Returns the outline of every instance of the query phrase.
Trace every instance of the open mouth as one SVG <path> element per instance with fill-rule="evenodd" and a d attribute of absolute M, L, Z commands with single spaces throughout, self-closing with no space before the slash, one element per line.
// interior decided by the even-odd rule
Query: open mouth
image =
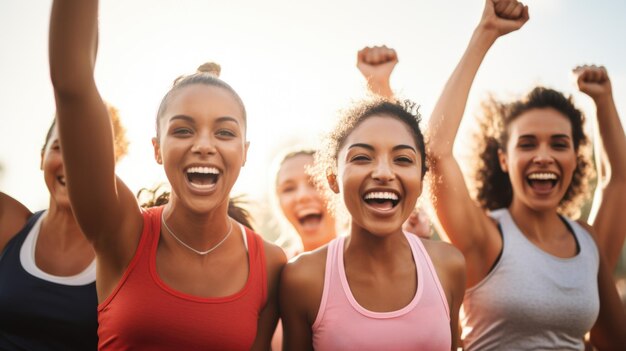
<path fill-rule="evenodd" d="M 308 230 L 314 229 L 318 227 L 320 224 L 323 218 L 323 214 L 320 212 L 310 212 L 312 213 L 308 213 L 298 216 L 297 219 L 303 229 Z"/>
<path fill-rule="evenodd" d="M 559 180 L 559 176 L 555 173 L 549 172 L 538 172 L 529 174 L 526 179 L 527 183 L 531 186 L 531 188 L 538 192 L 548 192 L 552 190 L 557 184 Z"/>
<path fill-rule="evenodd" d="M 390 192 L 369 192 L 364 195 L 363 199 L 367 204 L 376 209 L 385 211 L 393 209 L 399 202 L 399 197 L 396 193 Z"/>
<path fill-rule="evenodd" d="M 203 188 L 210 187 L 216 184 L 220 175 L 220 173 L 218 169 L 214 167 L 191 167 L 186 170 L 186 175 L 189 182 L 192 185 L 199 188 Z"/>
<path fill-rule="evenodd" d="M 64 186 L 66 186 L 66 184 L 64 176 L 57 176 L 56 178 L 59 183 Z"/>

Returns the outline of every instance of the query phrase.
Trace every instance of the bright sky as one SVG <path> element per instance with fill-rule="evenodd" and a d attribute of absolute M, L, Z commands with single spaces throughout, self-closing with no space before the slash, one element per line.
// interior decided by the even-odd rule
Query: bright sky
<path fill-rule="evenodd" d="M 398 50 L 400 61 L 392 77 L 392 85 L 400 94 L 421 104 L 423 116 L 428 116 L 444 83 L 460 56 L 481 14 L 482 0 L 388 0 L 384 2 L 371 0 L 263 1 L 242 0 L 222 1 L 109 0 L 100 3 L 100 45 L 96 76 L 101 95 L 119 109 L 131 143 L 129 155 L 119 164 L 118 174 L 134 190 L 166 180 L 164 173 L 153 159 L 150 140 L 154 133 L 154 120 L 158 104 L 176 76 L 192 72 L 202 62 L 215 61 L 222 65 L 222 77 L 238 91 L 247 107 L 249 119 L 248 134 L 251 144 L 248 161 L 235 187 L 235 193 L 247 193 L 254 199 L 262 199 L 268 188 L 269 164 L 277 149 L 294 141 L 314 146 L 318 136 L 332 123 L 337 110 L 364 93 L 364 82 L 355 66 L 356 52 L 364 46 L 385 44 Z M 595 116 L 590 100 L 575 90 L 568 70 L 579 64 L 596 63 L 607 65 L 622 120 L 626 122 L 626 43 L 625 2 L 608 0 L 529 0 L 531 20 L 522 30 L 500 40 L 490 52 L 477 77 L 467 110 L 469 115 L 475 112 L 479 100 L 491 91 L 503 96 L 518 96 L 539 83 L 571 94 L 591 119 Z M 54 104 L 47 60 L 47 35 L 51 1 L 1 0 L 0 5 L 0 103 L 2 107 L 0 129 L 0 190 L 17 198 L 33 210 L 46 208 L 48 195 L 39 167 L 41 146 L 54 113 Z"/>

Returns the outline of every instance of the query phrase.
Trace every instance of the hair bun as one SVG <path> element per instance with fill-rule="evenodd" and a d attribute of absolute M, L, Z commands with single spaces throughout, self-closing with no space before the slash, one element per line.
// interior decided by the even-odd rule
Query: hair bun
<path fill-rule="evenodd" d="M 214 75 L 214 76 L 219 77 L 221 72 L 221 66 L 218 64 L 214 62 L 208 62 L 201 65 L 197 68 L 197 72 L 200 73 L 206 73 Z"/>

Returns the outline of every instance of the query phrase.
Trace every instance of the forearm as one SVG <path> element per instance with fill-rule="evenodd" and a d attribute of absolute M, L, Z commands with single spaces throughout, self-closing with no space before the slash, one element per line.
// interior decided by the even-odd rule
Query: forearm
<path fill-rule="evenodd" d="M 600 153 L 602 162 L 597 167 L 603 167 L 598 175 L 602 177 L 599 185 L 605 186 L 611 183 L 626 184 L 626 136 L 624 133 L 612 95 L 610 94 L 595 100 L 597 112 L 598 129 L 601 142 L 601 149 L 595 152 Z"/>
<path fill-rule="evenodd" d="M 390 100 L 394 98 L 394 94 L 392 90 L 390 85 L 389 80 L 381 81 L 373 78 L 369 78 L 367 83 L 368 90 L 372 93 L 376 95 Z"/>
<path fill-rule="evenodd" d="M 82 93 L 86 85 L 93 82 L 93 75 L 97 46 L 97 30 L 98 0 L 54 0 L 52 7 L 50 24 L 49 45 L 50 73 L 56 95 L 63 94 L 75 95 Z"/>
<path fill-rule="evenodd" d="M 429 135 L 429 156 L 436 158 L 452 154 L 453 144 L 465 110 L 470 89 L 477 72 L 486 54 L 497 38 L 496 34 L 479 26 L 475 31 L 464 54 L 447 82 L 433 111 L 428 125 Z"/>

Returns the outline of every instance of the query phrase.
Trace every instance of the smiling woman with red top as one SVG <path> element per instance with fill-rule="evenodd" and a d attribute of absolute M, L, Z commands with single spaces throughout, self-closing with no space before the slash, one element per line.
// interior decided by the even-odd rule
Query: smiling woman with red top
<path fill-rule="evenodd" d="M 326 181 L 333 193 L 341 194 L 350 217 L 349 236 L 337 238 L 324 247 L 301 255 L 287 266 L 283 272 L 280 294 L 285 350 L 414 350 L 418 349 L 439 350 L 455 349 L 459 306 L 463 296 L 464 266 L 462 255 L 449 244 L 421 239 L 402 230 L 402 226 L 413 210 L 422 188 L 422 178 L 426 170 L 423 138 L 418 125 L 419 121 L 410 104 L 404 105 L 383 101 L 364 102 L 348 111 L 330 134 L 316 161 L 316 173 Z"/>
<path fill-rule="evenodd" d="M 141 211 L 131 191 L 114 173 L 111 126 L 94 81 L 93 74 L 97 41 L 97 1 L 81 0 L 58 0 L 53 3 L 50 28 L 50 66 L 58 112 L 58 122 L 66 168 L 66 175 L 70 200 L 81 228 L 94 248 L 98 265 L 97 278 L 99 335 L 99 350 L 127 350 L 134 349 L 167 350 L 180 349 L 267 350 L 278 317 L 276 295 L 278 279 L 285 257 L 280 248 L 265 242 L 258 235 L 235 222 L 227 215 L 229 194 L 246 160 L 248 145 L 246 138 L 246 114 L 242 101 L 231 87 L 213 75 L 201 72 L 179 79 L 163 99 L 157 115 L 157 135 L 153 140 L 155 160 L 164 166 L 172 191 L 168 205 Z"/>
<path fill-rule="evenodd" d="M 551 89 L 535 88 L 523 99 L 507 104 L 496 103 L 486 108 L 487 115 L 480 129 L 483 134 L 478 164 L 477 203 L 472 199 L 452 150 L 474 77 L 485 55 L 498 38 L 522 27 L 529 18 L 528 8 L 517 1 L 486 0 L 483 15 L 463 56 L 448 81 L 433 111 L 429 124 L 429 155 L 433 172 L 432 190 L 435 210 L 441 227 L 450 240 L 464 254 L 467 264 L 467 289 L 464 301 L 464 347 L 468 350 L 583 350 L 585 333 L 591 331 L 591 342 L 600 349 L 622 349 L 626 343 L 626 319 L 609 270 L 617 258 L 608 242 L 622 246 L 626 219 L 616 213 L 626 205 L 623 194 L 626 162 L 626 140 L 613 102 L 608 75 L 603 68 L 581 67 L 576 70 L 580 90 L 594 99 L 602 142 L 610 163 L 606 166 L 615 172 L 605 186 L 602 203 L 593 226 L 565 217 L 576 212 L 585 193 L 589 163 L 583 151 L 587 139 L 583 130 L 584 118 L 569 98 Z"/>

